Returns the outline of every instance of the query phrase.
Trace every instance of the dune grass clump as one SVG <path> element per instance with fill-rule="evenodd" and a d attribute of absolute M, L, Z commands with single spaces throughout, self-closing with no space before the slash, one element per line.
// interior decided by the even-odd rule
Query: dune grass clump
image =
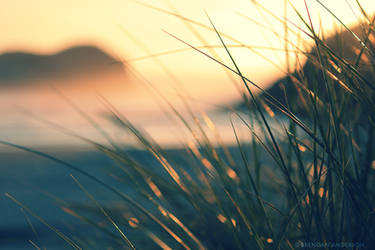
<path fill-rule="evenodd" d="M 224 40 L 231 38 L 217 30 L 213 22 L 208 26 L 194 22 L 177 14 L 174 15 L 190 24 L 203 26 L 215 32 L 232 61 L 232 65 L 226 65 L 197 48 L 184 42 L 189 46 L 220 64 L 242 81 L 244 88 L 242 110 L 229 109 L 233 114 L 232 124 L 235 146 L 230 146 L 210 140 L 197 114 L 190 113 L 193 123 L 171 105 L 171 109 L 193 136 L 194 141 L 187 143 L 183 150 L 168 150 L 164 149 L 136 127 L 106 101 L 108 109 L 118 125 L 131 132 L 147 152 L 150 161 L 147 165 L 139 159 L 134 151 L 121 148 L 102 131 L 109 141 L 109 146 L 96 143 L 88 139 L 82 138 L 115 161 L 119 168 L 117 178 L 125 186 L 137 192 L 137 196 L 128 196 L 124 190 L 114 187 L 68 163 L 37 151 L 12 145 L 58 162 L 93 180 L 117 195 L 122 204 L 121 211 L 99 204 L 95 199 L 95 190 L 88 190 L 73 176 L 78 185 L 93 202 L 96 214 L 107 219 L 107 224 L 100 224 L 89 218 L 84 209 L 72 206 L 64 207 L 65 211 L 85 221 L 109 237 L 108 245 L 145 249 L 159 248 L 173 249 L 292 249 L 301 247 L 314 248 L 315 244 L 328 248 L 345 244 L 351 248 L 370 248 L 375 241 L 375 188 L 374 184 L 375 156 L 375 90 L 375 35 L 374 26 L 375 18 L 367 14 L 358 3 L 364 17 L 355 32 L 343 25 L 343 31 L 333 38 L 325 39 L 309 19 L 303 19 L 302 14 L 297 11 L 305 26 L 296 28 L 314 41 L 314 49 L 306 50 L 298 47 L 293 48 L 308 59 L 303 67 L 297 58 L 295 70 L 278 82 L 279 92 L 263 90 L 242 73 Z M 75 248 L 95 248 L 95 241 L 72 240 L 57 230 L 58 235 Z M 249 141 L 242 140 L 237 130 L 238 123 L 244 125 L 251 136 Z M 215 131 L 215 125 L 205 116 L 206 125 Z M 251 85 L 257 86 L 260 91 L 257 95 L 251 91 Z M 287 29 L 294 24 L 284 21 Z"/>

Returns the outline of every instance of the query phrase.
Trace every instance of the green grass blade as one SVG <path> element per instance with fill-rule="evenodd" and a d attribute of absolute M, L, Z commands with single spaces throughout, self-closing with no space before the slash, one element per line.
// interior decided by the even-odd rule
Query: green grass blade
<path fill-rule="evenodd" d="M 100 211 L 106 218 L 114 227 L 119 233 L 124 241 L 131 249 L 135 249 L 134 245 L 132 243 L 127 237 L 124 233 L 116 223 L 109 215 L 105 210 L 93 196 L 89 193 L 87 189 L 85 189 L 83 185 L 72 175 L 71 174 L 72 179 L 76 182 L 80 189 L 84 192 L 86 196 L 90 198 L 90 199 L 96 206 Z"/>
<path fill-rule="evenodd" d="M 11 195 L 7 193 L 5 193 L 5 195 L 27 212 L 32 216 L 37 219 L 43 224 L 53 231 L 54 232 L 68 244 L 73 248 L 76 249 L 80 250 L 83 249 L 68 237 L 60 231 L 51 225 L 46 221 L 42 218 L 36 214 L 30 209 Z"/>

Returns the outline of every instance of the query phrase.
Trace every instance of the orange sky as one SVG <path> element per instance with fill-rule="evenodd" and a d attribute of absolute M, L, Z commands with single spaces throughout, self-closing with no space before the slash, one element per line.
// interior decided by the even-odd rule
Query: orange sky
<path fill-rule="evenodd" d="M 201 41 L 177 18 L 161 13 L 138 4 L 132 0 L 63 0 L 59 1 L 41 0 L 20 0 L 10 1 L 2 0 L 0 11 L 0 29 L 1 33 L 0 52 L 11 50 L 25 50 L 42 53 L 51 53 L 75 44 L 95 44 L 125 59 L 136 58 L 148 54 L 122 31 L 122 27 L 154 53 L 187 47 L 162 31 L 163 29 L 177 36 L 194 45 L 202 45 Z M 271 33 L 240 16 L 239 13 L 246 15 L 267 26 L 271 26 L 275 31 L 283 35 L 283 27 L 276 21 L 265 14 L 266 18 L 260 14 L 258 9 L 248 0 L 236 0 L 232 1 L 222 0 L 181 0 L 177 1 L 163 0 L 148 0 L 142 2 L 167 10 L 177 9 L 183 15 L 197 21 L 210 25 L 204 11 L 208 12 L 218 29 L 230 35 L 246 45 L 263 46 L 269 46 L 283 48 L 283 43 Z M 160 57 L 167 67 L 181 78 L 197 76 L 197 80 L 203 78 L 216 80 L 225 78 L 216 64 L 193 51 Z M 270 76 L 279 70 L 247 49 L 232 49 L 237 61 L 244 71 L 255 81 L 270 81 L 263 76 Z M 355 0 L 321 0 L 340 18 L 346 23 L 352 23 L 357 19 L 345 2 L 351 3 L 355 7 Z M 152 60 L 143 60 L 133 64 L 145 74 L 159 81 L 169 81 L 158 65 Z M 314 21 L 318 25 L 321 17 L 326 30 L 330 28 L 332 17 L 313 0 L 308 0 L 308 4 Z M 262 0 L 262 4 L 281 18 L 284 11 L 284 0 Z M 211 45 L 221 44 L 215 34 L 197 26 L 193 26 L 200 35 Z M 284 59 L 282 53 L 277 58 L 273 52 L 260 49 L 256 50 L 283 67 Z M 375 1 L 360 1 L 367 11 L 375 10 Z M 302 13 L 306 14 L 302 0 L 300 1 L 291 1 Z M 193 93 L 202 91 L 202 83 L 195 84 L 190 83 Z M 297 23 L 297 17 L 289 5 L 288 10 L 288 18 Z M 224 62 L 229 63 L 228 58 L 222 50 L 217 50 L 222 56 Z M 219 88 L 224 93 L 228 93 L 230 87 Z M 212 89 L 213 85 L 208 84 L 207 89 Z M 229 45 L 234 42 L 226 40 Z M 174 6 L 169 5 L 172 1 Z"/>
<path fill-rule="evenodd" d="M 128 59 L 144 55 L 144 51 L 125 35 L 119 26 L 121 26 L 149 48 L 154 53 L 186 47 L 164 33 L 162 29 L 172 33 L 195 45 L 201 44 L 198 40 L 178 18 L 164 14 L 137 4 L 132 0 L 63 0 L 59 1 L 41 0 L 16 0 L 12 1 L 2 0 L 0 11 L 0 29 L 1 33 L 0 52 L 15 49 L 49 53 L 77 43 L 86 43 L 97 44 L 112 52 Z M 185 16 L 209 25 L 204 9 L 211 16 L 218 29 L 249 45 L 268 46 L 270 41 L 274 47 L 284 47 L 275 40 L 275 36 L 263 30 L 258 26 L 240 17 L 239 12 L 255 19 L 259 22 L 266 25 L 270 24 L 278 33 L 283 33 L 282 26 L 268 16 L 267 22 L 249 0 L 235 0 L 231 1 L 223 0 L 181 0 L 177 1 L 163 0 L 148 0 L 142 2 L 167 10 L 172 10 L 168 2 L 172 2 L 177 10 Z M 206 60 L 200 56 L 196 58 L 196 52 L 191 52 L 166 57 L 176 73 L 190 74 L 195 70 L 212 73 L 216 72 L 218 67 L 206 68 Z M 356 19 L 346 2 L 356 5 L 354 0 L 322 0 L 346 23 L 353 23 Z M 319 17 L 323 18 L 325 29 L 330 27 L 331 18 L 322 7 L 316 8 L 316 1 L 307 0 L 314 21 L 319 22 Z M 243 60 L 239 59 L 244 68 L 256 65 L 265 66 L 269 65 L 246 51 L 242 50 L 241 54 L 246 54 Z M 262 0 L 261 3 L 279 16 L 283 16 L 283 6 L 284 0 Z M 194 26 L 201 35 L 211 44 L 219 44 L 217 37 L 212 33 L 198 27 Z M 375 10 L 375 1 L 360 1 L 367 11 Z M 141 63 L 144 70 L 156 71 L 153 66 L 154 62 Z M 304 6 L 302 1 L 291 1 L 305 15 Z M 288 17 L 296 23 L 296 16 L 290 6 Z M 181 65 L 176 68 L 176 61 Z"/>
<path fill-rule="evenodd" d="M 59 1 L 43 0 L 0 0 L 0 30 L 1 34 L 0 45 L 0 53 L 11 50 L 22 50 L 37 53 L 54 53 L 65 48 L 79 44 L 97 45 L 120 58 L 128 60 L 144 56 L 148 53 L 158 53 L 178 49 L 187 49 L 185 45 L 163 32 L 165 30 L 196 46 L 202 45 L 202 41 L 177 17 L 164 14 L 136 3 L 132 0 L 63 0 Z M 182 15 L 209 26 L 210 24 L 204 10 L 208 13 L 218 29 L 246 45 L 266 47 L 284 48 L 283 35 L 283 25 L 265 13 L 261 13 L 249 0 L 180 0 L 176 1 L 162 0 L 143 0 L 143 2 L 162 9 L 174 12 L 179 11 Z M 160 61 L 177 78 L 187 92 L 183 92 L 199 101 L 194 103 L 227 104 L 235 102 L 239 96 L 237 90 L 220 66 L 211 60 L 192 50 L 159 57 L 159 62 L 150 59 L 131 62 L 132 67 L 136 69 L 148 80 L 172 100 L 176 98 L 175 83 L 160 65 Z M 139 86 L 139 79 L 130 76 L 119 90 L 108 91 L 112 88 L 98 88 L 91 91 L 84 91 L 79 88 L 68 93 L 81 100 L 90 100 L 82 106 L 90 106 L 96 100 L 95 91 L 103 92 L 114 104 L 130 113 L 136 113 L 143 109 L 147 115 L 157 107 L 144 88 Z M 231 48 L 234 57 L 246 76 L 261 85 L 267 84 L 283 74 L 285 57 L 284 52 L 276 52 L 265 49 L 256 49 L 257 52 L 271 60 L 275 65 L 248 49 Z M 353 0 L 321 0 L 341 19 L 347 24 L 355 23 L 360 15 Z M 313 0 L 307 0 L 315 27 L 319 27 L 321 19 L 325 30 L 331 30 L 333 17 Z M 53 96 L 35 89 L 34 93 L 29 93 L 28 98 L 17 93 L 2 93 L 3 102 L 20 102 L 25 99 L 30 101 L 26 105 L 37 102 L 39 93 L 44 93 L 44 100 L 54 100 Z M 264 0 L 260 3 L 281 18 L 284 13 L 284 0 Z M 215 33 L 193 25 L 195 31 L 210 45 L 219 45 L 220 41 Z M 375 11 L 375 1 L 359 1 L 370 14 Z M 301 25 L 290 4 L 287 8 L 287 18 Z M 230 61 L 223 48 L 215 50 L 224 62 L 231 66 Z M 292 1 L 305 17 L 304 0 Z M 281 35 L 279 37 L 260 26 L 265 25 Z M 261 24 L 256 24 L 244 18 L 240 14 L 250 17 Z M 225 43 L 233 45 L 235 42 L 225 39 Z M 353 4 L 354 14 L 347 3 Z M 291 41 L 296 42 L 296 37 L 290 37 Z"/>

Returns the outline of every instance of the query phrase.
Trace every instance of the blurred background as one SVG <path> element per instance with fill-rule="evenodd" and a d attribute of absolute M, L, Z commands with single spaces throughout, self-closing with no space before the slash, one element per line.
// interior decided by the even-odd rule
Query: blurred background
<path fill-rule="evenodd" d="M 292 69 L 295 62 L 295 55 L 301 53 L 293 45 L 307 49 L 312 44 L 301 30 L 296 29 L 293 24 L 305 28 L 296 14 L 294 8 L 307 18 L 304 1 L 265 0 L 260 3 L 245 0 L 227 1 L 210 0 L 172 1 L 164 0 L 154 1 L 111 0 L 106 1 L 92 0 L 88 1 L 80 0 L 53 1 L 43 0 L 28 1 L 24 0 L 11 1 L 1 0 L 0 29 L 2 39 L 0 43 L 0 139 L 29 146 L 74 145 L 83 145 L 80 141 L 66 135 L 39 120 L 47 120 L 91 138 L 101 140 L 97 132 L 78 111 L 71 106 L 70 101 L 106 129 L 119 138 L 119 134 L 109 120 L 102 96 L 133 122 L 148 131 L 159 142 L 166 145 L 174 145 L 185 137 L 177 132 L 172 132 L 171 125 L 161 110 L 167 106 L 157 96 L 155 89 L 168 99 L 181 113 L 185 112 L 181 97 L 190 104 L 195 112 L 209 112 L 217 109 L 217 105 L 236 105 L 240 100 L 241 83 L 234 75 L 212 60 L 171 36 L 167 32 L 198 48 L 228 65 L 233 67 L 215 32 L 206 28 L 212 27 L 205 12 L 209 15 L 218 30 L 228 35 L 223 37 L 240 68 L 247 77 L 264 88 L 286 73 L 288 68 Z M 354 0 L 321 1 L 336 14 L 347 25 L 357 22 L 361 15 Z M 316 29 L 324 28 L 325 35 L 339 26 L 335 18 L 316 1 L 306 1 Z M 375 8 L 374 1 L 359 1 L 369 13 Z M 292 22 L 287 25 L 296 32 L 285 32 L 284 15 Z M 287 44 L 289 51 L 289 67 L 286 63 L 285 36 L 291 42 Z M 216 113 L 212 119 L 220 126 L 222 119 Z M 304 57 L 300 55 L 298 63 L 303 63 Z M 270 13 L 276 15 L 279 19 L 274 18 Z"/>
<path fill-rule="evenodd" d="M 241 103 L 242 82 L 235 75 L 213 60 L 213 58 L 233 68 L 231 61 L 211 25 L 208 16 L 221 34 L 242 73 L 261 87 L 266 88 L 298 64 L 303 65 L 305 59 L 302 52 L 308 51 L 314 44 L 303 32 L 306 28 L 297 15 L 296 10 L 304 19 L 308 17 L 305 1 L 269 0 L 258 1 L 240 0 L 180 0 L 176 1 L 162 0 L 54 0 L 0 0 L 0 140 L 39 149 L 43 152 L 52 153 L 107 182 L 118 186 L 115 162 L 104 155 L 91 150 L 87 143 L 65 132 L 74 133 L 101 143 L 108 143 L 99 130 L 105 130 L 112 139 L 121 145 L 133 147 L 136 143 L 125 131 L 116 125 L 108 110 L 109 103 L 120 113 L 134 123 L 137 128 L 142 128 L 164 147 L 174 148 L 190 141 L 191 137 L 186 129 L 171 112 L 168 102 L 184 116 L 189 116 L 185 104 L 189 105 L 193 113 L 206 119 L 206 125 L 215 124 L 224 142 L 230 143 L 235 141 L 230 123 L 230 113 L 222 111 L 221 106 L 238 107 Z M 84 232 L 88 238 L 97 240 L 94 228 L 89 229 L 80 221 L 64 212 L 65 201 L 81 204 L 90 203 L 70 177 L 72 170 L 38 156 L 5 146 L 0 146 L 0 249 L 34 249 L 28 240 L 36 237 L 30 228 L 28 218 L 19 206 L 2 194 L 9 193 L 21 201 L 50 223 L 65 232 Z M 334 17 L 315 0 L 306 0 L 314 27 L 319 34 L 328 36 L 335 30 L 343 29 Z M 350 26 L 361 20 L 362 15 L 358 9 L 356 0 L 321 0 L 344 23 Z M 65 247 L 54 233 L 34 218 L 32 224 L 40 236 L 42 245 L 47 245 L 60 250 Z M 117 197 L 113 197 L 95 183 L 83 178 L 84 186 L 95 192 L 95 197 L 101 202 L 122 212 L 124 208 L 119 206 Z M 135 157 L 151 167 L 152 163 L 145 152 L 134 151 Z M 361 0 L 361 4 L 368 13 L 375 12 L 375 1 Z M 124 189 L 128 195 L 136 197 L 136 189 Z M 194 46 L 212 58 L 190 48 L 187 44 Z M 284 16 L 288 19 L 287 30 Z"/>

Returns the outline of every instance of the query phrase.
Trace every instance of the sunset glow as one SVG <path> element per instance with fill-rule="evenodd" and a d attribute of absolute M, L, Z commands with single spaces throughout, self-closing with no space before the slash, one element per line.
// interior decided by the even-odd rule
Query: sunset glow
<path fill-rule="evenodd" d="M 141 119 L 151 113 L 155 114 L 160 113 L 160 108 L 150 93 L 155 87 L 177 107 L 183 107 L 177 96 L 181 95 L 199 109 L 208 110 L 212 109 L 217 105 L 226 105 L 236 103 L 240 96 L 238 90 L 241 84 L 238 78 L 215 62 L 168 34 L 178 37 L 187 43 L 197 47 L 231 67 L 232 63 L 222 46 L 218 37 L 212 29 L 207 13 L 217 29 L 224 34 L 224 40 L 244 75 L 261 86 L 265 86 L 286 73 L 285 55 L 284 24 L 280 22 L 285 14 L 290 21 L 288 34 L 290 54 L 290 65 L 293 65 L 294 52 L 293 43 L 297 46 L 312 44 L 304 34 L 293 26 L 295 24 L 306 30 L 292 6 L 288 4 L 285 10 L 285 1 L 262 1 L 258 4 L 243 0 L 231 1 L 176 1 L 151 1 L 143 2 L 131 0 L 92 1 L 55 1 L 40 0 L 34 1 L 3 1 L 0 13 L 0 29 L 2 33 L 0 53 L 19 51 L 49 55 L 77 45 L 91 45 L 96 46 L 118 59 L 125 62 L 126 76 L 109 76 L 105 78 L 86 79 L 79 82 L 59 85 L 60 90 L 73 100 L 77 100 L 87 112 L 98 112 L 98 108 L 102 105 L 98 99 L 99 93 L 132 119 Z M 2 90 L 4 110 L 12 110 L 12 106 L 30 107 L 43 116 L 60 101 L 51 101 L 57 98 L 47 87 L 30 87 L 29 91 Z M 355 1 L 323 1 L 343 22 L 349 25 L 355 23 L 361 15 L 355 6 Z M 315 1 L 306 1 L 313 22 L 317 29 L 324 28 L 325 34 L 334 28 L 334 17 Z M 296 1 L 294 6 L 307 19 L 307 12 L 303 1 Z M 363 5 L 369 14 L 375 8 L 375 4 L 370 1 L 363 1 Z M 70 114 L 69 108 L 59 103 L 59 114 Z M 193 21 L 183 21 L 178 15 Z M 204 49 L 206 45 L 213 46 L 213 49 Z M 274 13 L 278 20 L 269 14 Z M 302 55 L 298 60 L 305 60 Z M 63 118 L 67 121 L 76 119 Z M 237 89 L 233 84 L 237 81 Z"/>
<path fill-rule="evenodd" d="M 369 248 L 375 240 L 375 78 L 375 0 L 57 0 L 0 0 L 0 209 L 0 248 L 9 250 L 44 249 L 213 249 Z"/>

